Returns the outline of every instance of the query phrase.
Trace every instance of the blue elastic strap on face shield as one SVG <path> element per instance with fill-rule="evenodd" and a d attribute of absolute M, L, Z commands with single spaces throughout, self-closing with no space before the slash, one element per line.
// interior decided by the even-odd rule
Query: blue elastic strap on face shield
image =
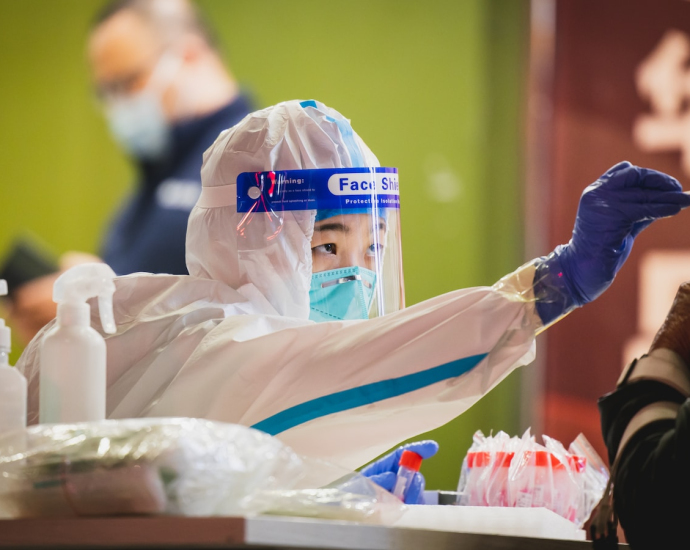
<path fill-rule="evenodd" d="M 338 119 L 326 114 L 326 120 L 335 123 L 339 130 L 346 148 L 350 156 L 352 167 L 365 167 L 364 158 L 358 145 L 355 140 L 352 128 L 348 120 L 343 118 Z M 301 101 L 300 106 L 303 108 L 311 107 L 325 114 L 320 108 L 318 103 L 314 100 Z"/>
<path fill-rule="evenodd" d="M 359 266 L 352 266 L 344 268 L 319 272 L 312 275 L 311 286 L 309 294 L 310 300 L 310 319 L 317 322 L 340 320 L 346 320 L 367 319 L 374 295 L 377 277 L 375 272 Z"/>

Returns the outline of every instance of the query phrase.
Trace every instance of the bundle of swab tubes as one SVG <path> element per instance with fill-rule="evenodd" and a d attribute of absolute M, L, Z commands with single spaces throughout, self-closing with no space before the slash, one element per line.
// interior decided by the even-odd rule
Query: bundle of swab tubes
<path fill-rule="evenodd" d="M 544 445 L 539 445 L 528 429 L 522 437 L 510 437 L 502 431 L 494 436 L 486 436 L 480 431 L 475 433 L 472 445 L 464 459 L 458 489 L 458 503 L 471 506 L 528 507 L 544 507 L 581 526 L 586 520 L 603 493 L 608 477 L 608 470 L 599 456 L 581 433 L 567 450 L 559 441 L 543 435 Z"/>

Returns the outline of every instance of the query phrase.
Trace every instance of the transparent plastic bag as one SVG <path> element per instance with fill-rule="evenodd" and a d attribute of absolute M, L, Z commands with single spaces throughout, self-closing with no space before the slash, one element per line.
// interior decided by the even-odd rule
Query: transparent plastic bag
<path fill-rule="evenodd" d="M 306 474 L 290 489 L 278 489 L 266 491 L 256 497 L 262 504 L 265 514 L 351 521 L 374 524 L 393 525 L 403 514 L 407 507 L 398 498 L 361 474 L 324 460 L 302 456 Z"/>
<path fill-rule="evenodd" d="M 583 434 L 579 434 L 570 445 L 568 450 L 571 454 L 584 457 L 586 462 L 583 479 L 584 486 L 583 491 L 583 496 L 584 522 L 590 516 L 592 511 L 601 499 L 607 485 L 609 478 L 609 471 L 607 466 Z"/>
<path fill-rule="evenodd" d="M 301 475 L 304 467 L 301 459 L 280 441 L 261 432 L 240 426 L 195 419 L 139 419 L 71 424 L 38 425 L 0 439 L 0 505 L 2 514 L 11 517 L 135 514 L 228 515 L 260 511 L 253 503 L 253 498 L 262 490 L 292 486 Z"/>
<path fill-rule="evenodd" d="M 90 423 L 39 425 L 0 437 L 0 518 L 108 515 L 178 515 L 191 516 L 244 515 L 268 512 L 302 516 L 365 521 L 372 523 L 393 522 L 405 509 L 399 501 L 359 475 L 332 464 L 299 456 L 277 439 L 257 430 L 237 425 L 190 418 L 116 420 Z M 325 487 L 318 486 L 333 478 L 340 480 Z"/>
<path fill-rule="evenodd" d="M 391 525 L 401 517 L 406 508 L 399 499 L 364 476 L 358 473 L 352 473 L 325 487 L 316 489 L 299 489 L 266 491 L 257 498 L 265 499 L 265 514 L 351 521 L 376 524 Z"/>
<path fill-rule="evenodd" d="M 473 445 L 466 458 L 466 464 L 463 470 L 467 472 L 464 484 L 465 504 L 473 506 L 509 506 L 507 484 L 508 470 L 514 451 L 514 443 L 506 433 L 500 432 L 494 437 L 485 438 L 479 431 L 475 436 Z"/>
<path fill-rule="evenodd" d="M 484 463 L 484 457 L 480 460 L 475 458 L 480 448 L 484 445 L 485 437 L 481 431 L 476 431 L 473 437 L 473 443 L 463 461 L 461 469 L 461 473 L 457 490 L 458 494 L 458 504 L 463 505 L 479 505 L 474 503 L 479 501 L 483 498 L 480 488 L 479 480 L 483 472 L 481 469 Z"/>
<path fill-rule="evenodd" d="M 552 498 L 552 510 L 581 527 L 589 515 L 585 508 L 585 474 L 587 467 L 587 458 L 583 456 L 567 451 L 560 442 L 543 434 L 545 446 L 551 457 L 554 486 L 554 490 Z"/>
<path fill-rule="evenodd" d="M 580 434 L 567 451 L 558 440 L 543 435 L 544 445 L 538 444 L 528 429 L 521 438 L 514 437 L 510 438 L 504 433 L 486 437 L 480 431 L 475 434 L 472 445 L 463 463 L 458 491 L 461 495 L 459 503 L 474 506 L 545 507 L 580 526 L 584 524 L 604 490 L 609 475 L 605 466 L 585 437 Z"/>
<path fill-rule="evenodd" d="M 517 456 L 519 457 L 511 467 L 509 484 L 511 488 L 512 501 L 516 507 L 544 507 L 579 525 L 584 522 L 583 498 L 585 458 L 569 454 L 559 442 L 544 435 L 545 446 L 537 444 L 533 437 L 526 439 Z"/>

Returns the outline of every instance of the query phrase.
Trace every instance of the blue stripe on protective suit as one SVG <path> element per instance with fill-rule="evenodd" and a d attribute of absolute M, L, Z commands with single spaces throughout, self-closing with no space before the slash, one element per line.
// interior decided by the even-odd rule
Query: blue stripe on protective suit
<path fill-rule="evenodd" d="M 463 358 L 413 374 L 360 386 L 311 400 L 280 412 L 250 427 L 266 432 L 271 435 L 275 435 L 309 421 L 332 414 L 348 410 L 412 392 L 442 381 L 457 377 L 469 371 L 489 354 L 480 354 Z"/>
<path fill-rule="evenodd" d="M 335 122 L 335 123 L 340 131 L 342 137 L 351 158 L 352 166 L 355 167 L 361 167 L 365 166 L 364 159 L 358 146 L 355 140 L 352 128 L 347 120 L 337 120 L 327 116 L 327 120 Z"/>
<path fill-rule="evenodd" d="M 330 116 L 326 115 L 327 120 L 336 124 L 340 132 L 351 159 L 352 167 L 361 167 L 365 166 L 364 159 L 359 147 L 355 141 L 353 131 L 349 122 L 345 119 L 338 120 Z M 318 109 L 317 101 L 311 100 L 301 101 L 300 106 L 304 108 L 310 107 Z"/>

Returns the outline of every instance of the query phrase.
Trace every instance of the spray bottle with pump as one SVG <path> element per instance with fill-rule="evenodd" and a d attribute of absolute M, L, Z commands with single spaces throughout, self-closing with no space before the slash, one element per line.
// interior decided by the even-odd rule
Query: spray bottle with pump
<path fill-rule="evenodd" d="M 40 353 L 40 376 L 39 423 L 68 423 L 103 420 L 105 416 L 106 374 L 106 345 L 103 337 L 90 326 L 90 307 L 85 301 L 97 295 L 101 322 L 104 332 L 113 334 L 116 330 L 113 315 L 112 298 L 115 288 L 113 280 L 115 274 L 107 264 L 89 263 L 76 266 L 62 274 L 55 282 L 53 290 L 53 300 L 58 304 L 56 325 L 43 337 Z"/>
<path fill-rule="evenodd" d="M 11 333 L 10 328 L 6 327 L 4 319 L 0 319 L 0 436 L 7 432 L 26 427 L 27 399 L 27 382 L 23 375 L 16 368 L 9 366 L 9 354 L 11 350 Z M 6 281 L 0 279 L 0 296 L 8 294 Z"/>

